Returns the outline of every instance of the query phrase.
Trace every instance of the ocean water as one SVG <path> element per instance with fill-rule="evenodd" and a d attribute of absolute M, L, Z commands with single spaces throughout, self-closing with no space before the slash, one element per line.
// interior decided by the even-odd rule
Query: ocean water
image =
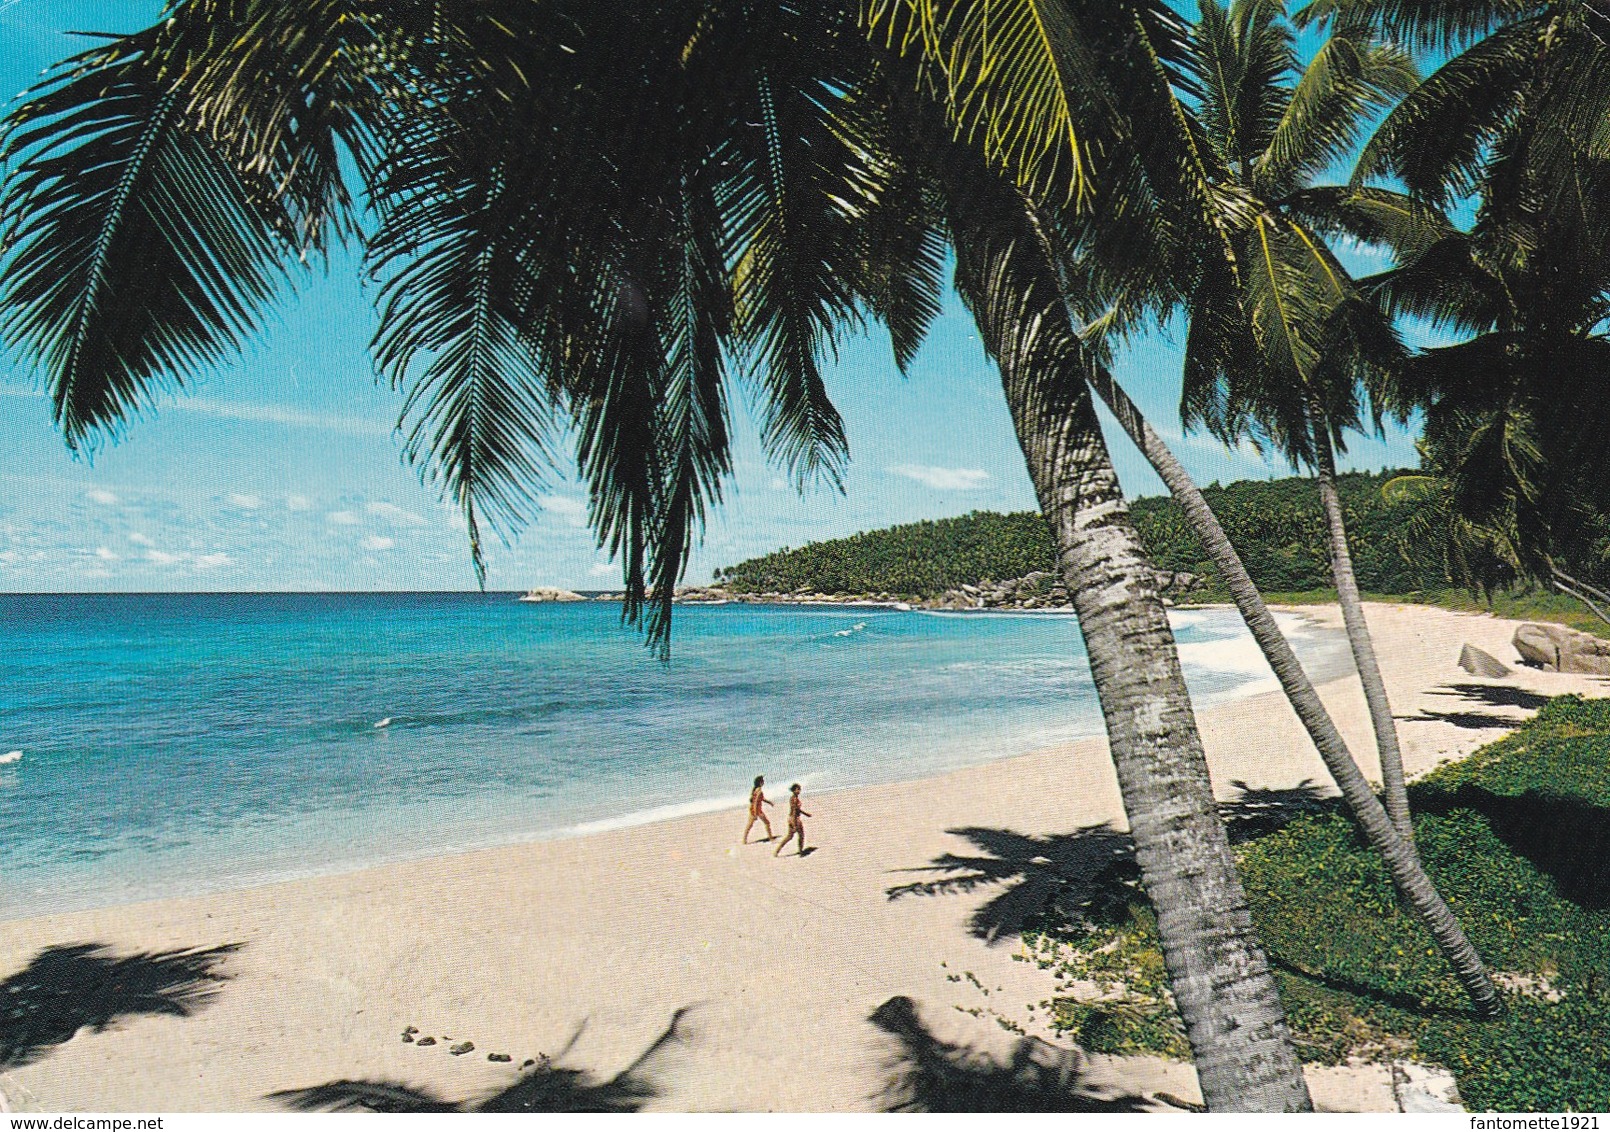
<path fill-rule="evenodd" d="M 508 594 L 450 594 L 0 596 L 0 755 L 23 753 L 0 764 L 0 918 L 190 893 L 517 840 L 570 835 L 743 803 L 752 776 L 763 772 L 777 793 L 797 779 L 809 792 L 924 776 L 1102 732 L 1077 622 L 1066 615 L 933 613 L 862 607 L 691 606 L 678 609 L 673 660 L 657 662 L 607 603 L 529 605 Z M 1203 706 L 1276 686 L 1234 613 L 1197 609 L 1173 616 L 1195 702 Z M 1314 677 L 1340 676 L 1352 667 L 1343 637 L 1289 617 L 1283 625 Z"/>

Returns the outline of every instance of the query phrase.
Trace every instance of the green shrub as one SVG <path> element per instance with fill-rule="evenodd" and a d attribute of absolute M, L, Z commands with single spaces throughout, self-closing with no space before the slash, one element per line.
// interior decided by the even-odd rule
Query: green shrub
<path fill-rule="evenodd" d="M 1571 991 L 1557 1004 L 1526 998 L 1511 998 L 1511 1014 L 1496 1022 L 1478 1025 L 1446 1018 L 1428 1019 L 1417 1040 L 1424 1058 L 1453 1070 L 1468 1108 L 1478 1111 L 1610 1111 L 1610 997 Z"/>
<path fill-rule="evenodd" d="M 1610 807 L 1610 700 L 1585 700 L 1573 695 L 1553 698 L 1529 725 L 1460 761 L 1443 766 L 1416 785 L 1416 793 L 1433 800 L 1457 798 L 1462 790 L 1475 789 L 1499 796 L 1574 799 L 1595 807 Z"/>
<path fill-rule="evenodd" d="M 1255 922 L 1276 971 L 1293 1034 L 1304 1060 L 1334 1064 L 1351 1056 L 1388 1054 L 1421 1059 L 1452 1068 L 1469 1107 L 1510 1111 L 1610 1110 L 1610 891 L 1604 866 L 1610 818 L 1605 774 L 1610 748 L 1610 702 L 1560 697 L 1511 735 L 1415 784 L 1416 838 L 1426 869 L 1503 986 L 1510 1013 L 1494 1023 L 1475 1020 L 1463 991 L 1417 918 L 1400 905 L 1384 866 L 1341 812 L 1306 814 L 1237 847 L 1239 867 Z M 1178 1032 L 1149 919 L 1134 910 L 1127 916 L 1086 916 L 1069 929 L 1045 924 L 1026 950 L 1056 969 L 1070 989 L 1076 978 L 1103 988 L 1104 1004 L 1058 1002 L 1053 1021 L 1082 1040 L 1088 1034 L 1104 1052 L 1170 1052 L 1169 1032 Z M 1130 906 L 1143 909 L 1139 889 L 1131 887 Z"/>

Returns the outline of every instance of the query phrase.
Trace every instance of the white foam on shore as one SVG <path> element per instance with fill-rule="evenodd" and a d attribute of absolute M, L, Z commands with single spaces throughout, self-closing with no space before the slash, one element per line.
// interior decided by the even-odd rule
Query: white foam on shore
<path fill-rule="evenodd" d="M 529 838 L 545 840 L 587 836 L 732 809 L 744 809 L 749 799 L 746 793 L 704 798 L 688 802 L 670 804 L 637 810 L 541 833 Z M 806 794 L 830 792 L 816 787 L 822 776 L 817 773 L 773 777 L 768 774 L 768 800 L 777 805 L 785 804 L 788 793 L 788 784 L 798 782 Z M 844 784 L 832 789 L 853 788 L 853 784 Z M 768 811 L 769 817 L 776 811 Z"/>
<path fill-rule="evenodd" d="M 1256 677 L 1272 676 L 1272 672 L 1258 644 L 1248 637 L 1184 643 L 1176 645 L 1182 664 L 1216 674 Z"/>
<path fill-rule="evenodd" d="M 729 809 L 740 808 L 747 804 L 747 795 L 733 795 L 700 799 L 694 801 L 660 806 L 581 823 L 550 833 L 547 837 L 557 838 L 592 835 Z"/>

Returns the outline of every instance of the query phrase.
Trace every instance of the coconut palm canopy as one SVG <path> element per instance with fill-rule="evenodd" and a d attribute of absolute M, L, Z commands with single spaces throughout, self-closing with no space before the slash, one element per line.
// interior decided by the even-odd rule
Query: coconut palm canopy
<path fill-rule="evenodd" d="M 1469 231 L 1448 232 L 1373 283 L 1387 310 L 1426 319 L 1457 341 L 1426 353 L 1408 370 L 1416 399 L 1429 406 L 1424 435 L 1429 464 L 1443 479 L 1453 511 L 1452 566 L 1472 583 L 1502 579 L 1510 568 L 1550 579 L 1560 558 L 1602 577 L 1606 496 L 1599 469 L 1609 454 L 1602 390 L 1609 388 L 1610 275 L 1602 250 L 1610 233 L 1610 147 L 1609 21 L 1601 4 L 1554 3 L 1521 5 L 1467 4 L 1456 21 L 1439 5 L 1387 4 L 1366 16 L 1403 34 L 1464 47 L 1389 115 L 1362 155 L 1358 175 L 1396 175 L 1424 200 L 1441 204 L 1466 196 L 1475 200 L 1475 220 Z"/>
<path fill-rule="evenodd" d="M 891 151 L 889 46 L 942 61 L 952 125 L 1029 191 L 1075 202 L 1088 196 L 1088 152 L 1104 113 L 1096 55 L 1110 25 L 1062 4 L 997 5 L 972 22 L 906 4 L 806 11 L 789 5 L 585 4 L 474 6 L 190 0 L 146 31 L 101 42 L 60 66 L 8 120 L 7 212 L 16 249 L 5 299 L 7 337 L 44 363 L 57 421 L 71 446 L 117 429 L 132 411 L 238 349 L 261 325 L 265 309 L 334 243 L 363 245 L 381 313 L 375 359 L 406 395 L 407 452 L 464 509 L 478 565 L 482 524 L 507 537 L 529 521 L 564 424 L 576 427 L 595 529 L 624 565 L 631 613 L 646 586 L 661 592 L 650 635 L 663 639 L 671 587 L 729 467 L 728 376 L 754 396 L 768 452 L 797 479 L 835 482 L 846 451 L 842 427 L 820 375 L 837 334 L 871 316 L 887 324 L 903 364 L 939 307 L 943 251 L 931 225 L 903 223 L 924 201 Z M 1179 26 L 1165 6 L 1131 7 L 1140 28 L 1169 51 Z M 987 51 L 1014 64 L 952 73 L 947 64 Z M 1004 126 L 1006 98 L 1029 109 Z"/>

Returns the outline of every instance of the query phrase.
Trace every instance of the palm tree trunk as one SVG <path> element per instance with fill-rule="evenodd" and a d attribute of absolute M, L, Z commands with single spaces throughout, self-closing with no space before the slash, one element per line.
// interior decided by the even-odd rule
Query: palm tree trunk
<path fill-rule="evenodd" d="M 1089 400 L 1051 412 L 1002 368 L 1015 425 L 1044 512 L 1054 531 L 1061 573 L 1079 617 L 1147 892 L 1155 906 L 1173 991 L 1187 1025 L 1204 1094 L 1213 1111 L 1302 1111 L 1311 1107 L 1274 982 L 1254 930 L 1213 795 L 1166 611 L 1127 511 Z"/>
<path fill-rule="evenodd" d="M 1357 766 L 1339 732 L 1201 492 L 1130 399 L 1103 366 L 1092 366 L 1087 376 L 1090 383 L 1169 488 L 1228 587 L 1237 606 L 1370 844 L 1381 854 L 1401 896 L 1422 920 L 1466 989 L 1479 1016 L 1489 1018 L 1501 1016 L 1504 1006 L 1476 951 L 1427 876 L 1413 848 L 1400 835 Z"/>
<path fill-rule="evenodd" d="M 1399 742 L 1387 691 L 1373 647 L 1350 554 L 1343 513 L 1337 488 L 1334 451 L 1322 417 L 1315 413 L 1313 433 L 1319 491 L 1327 523 L 1331 563 L 1343 619 L 1371 719 L 1381 770 L 1385 809 L 1399 835 L 1413 847 L 1412 821 Z"/>
<path fill-rule="evenodd" d="M 1268 962 L 1259 943 L 1215 801 L 1165 607 L 1128 514 L 1082 375 L 1080 350 L 1055 282 L 1031 241 L 1013 242 L 996 223 L 954 222 L 958 286 L 988 351 L 997 361 L 1018 436 L 1041 507 L 1054 533 L 1060 571 L 1079 618 L 1144 884 L 1158 915 L 1158 931 L 1174 997 L 1185 1023 L 1205 1101 L 1215 1111 L 1309 1111 L 1311 1104 Z"/>

